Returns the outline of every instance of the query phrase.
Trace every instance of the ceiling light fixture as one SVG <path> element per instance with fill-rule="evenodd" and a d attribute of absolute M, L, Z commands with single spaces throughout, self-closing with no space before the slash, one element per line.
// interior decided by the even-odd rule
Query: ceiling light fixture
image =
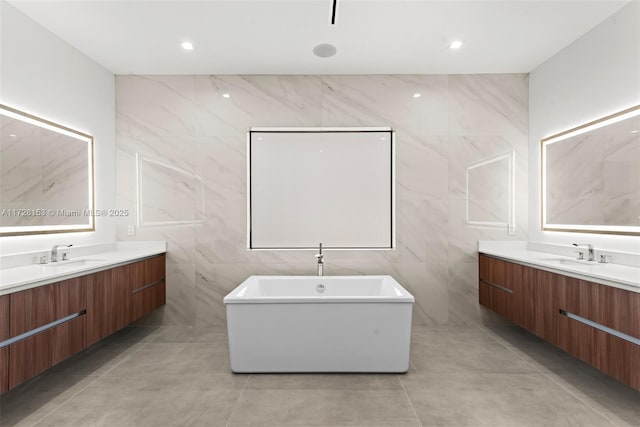
<path fill-rule="evenodd" d="M 337 50 L 335 46 L 331 44 L 327 44 L 323 43 L 318 45 L 313 48 L 313 53 L 317 56 L 321 58 L 325 58 L 333 56 L 336 54 Z"/>
<path fill-rule="evenodd" d="M 229 98 L 231 97 L 229 93 L 223 93 L 222 95 L 223 97 L 228 99 Z"/>
<path fill-rule="evenodd" d="M 194 47 L 192 43 L 187 41 L 181 43 L 181 47 L 185 50 L 190 51 L 194 50 Z"/>
<path fill-rule="evenodd" d="M 18 137 L 17 136 L 16 134 L 9 134 L 9 137 L 14 138 Z"/>
<path fill-rule="evenodd" d="M 463 44 L 463 42 L 458 40 L 455 40 L 451 42 L 449 46 L 449 49 L 456 50 L 454 49 L 459 49 Z"/>
<path fill-rule="evenodd" d="M 421 97 L 421 94 L 419 93 L 414 93 L 413 96 L 413 98 L 417 98 Z"/>
<path fill-rule="evenodd" d="M 632 130 L 631 132 L 632 134 L 636 134 L 640 132 L 640 130 Z"/>

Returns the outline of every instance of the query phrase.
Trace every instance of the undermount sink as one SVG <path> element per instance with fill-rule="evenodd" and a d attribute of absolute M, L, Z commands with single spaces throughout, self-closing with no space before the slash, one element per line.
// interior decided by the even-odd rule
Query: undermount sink
<path fill-rule="evenodd" d="M 50 269 L 61 269 L 69 267 L 74 267 L 89 266 L 103 262 L 105 260 L 95 259 L 81 259 L 77 260 L 73 260 L 56 262 L 55 263 L 41 264 L 45 270 Z"/>

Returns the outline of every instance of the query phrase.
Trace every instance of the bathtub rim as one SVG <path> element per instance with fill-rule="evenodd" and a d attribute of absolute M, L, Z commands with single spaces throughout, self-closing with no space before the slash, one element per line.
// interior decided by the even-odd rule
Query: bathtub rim
<path fill-rule="evenodd" d="M 224 297 L 223 302 L 225 305 L 230 304 L 290 304 L 303 303 L 307 304 L 312 303 L 320 304 L 341 303 L 349 303 L 353 304 L 364 303 L 392 303 L 413 304 L 415 300 L 414 296 L 400 284 L 396 279 L 389 275 L 366 275 L 332 276 L 290 275 L 285 276 L 277 275 L 251 275 Z M 398 288 L 402 295 L 392 296 L 387 295 L 375 296 L 322 296 L 318 295 L 310 296 L 264 296 L 254 297 L 236 296 L 244 287 L 249 285 L 251 281 L 262 279 L 272 279 L 276 278 L 295 279 L 305 278 L 312 279 L 318 279 L 323 280 L 330 279 L 348 279 L 361 278 L 391 280 L 393 281 L 393 286 Z"/>

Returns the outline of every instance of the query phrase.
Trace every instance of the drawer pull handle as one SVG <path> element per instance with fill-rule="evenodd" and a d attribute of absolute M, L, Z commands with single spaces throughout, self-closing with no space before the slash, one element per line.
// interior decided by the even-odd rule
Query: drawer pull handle
<path fill-rule="evenodd" d="M 39 327 L 8 339 L 4 341 L 0 342 L 0 348 L 3 348 L 15 343 L 52 328 L 86 314 L 86 309 L 81 311 L 67 316 Z"/>
<path fill-rule="evenodd" d="M 513 290 L 507 288 L 496 284 L 491 282 L 484 279 L 480 279 L 480 282 L 484 283 L 488 285 L 496 288 L 507 293 L 512 294 L 513 294 Z"/>
<path fill-rule="evenodd" d="M 162 283 L 164 280 L 165 279 L 160 279 L 156 281 L 155 281 L 140 288 L 133 290 L 132 293 L 133 294 L 140 292 L 144 290 L 152 287 Z"/>
<path fill-rule="evenodd" d="M 562 315 L 579 322 L 600 330 L 637 345 L 640 345 L 640 339 L 634 337 L 606 326 L 582 317 L 567 311 L 560 309 L 559 312 Z"/>

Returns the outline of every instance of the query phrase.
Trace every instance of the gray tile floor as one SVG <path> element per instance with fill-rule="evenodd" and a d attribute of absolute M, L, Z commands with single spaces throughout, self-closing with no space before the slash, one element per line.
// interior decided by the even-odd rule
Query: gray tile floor
<path fill-rule="evenodd" d="M 491 327 L 452 326 L 448 327 L 414 327 L 410 371 L 403 375 L 322 375 L 234 375 L 229 372 L 226 337 L 223 330 L 216 331 L 177 327 L 129 327 L 3 396 L 0 402 L 0 426 L 15 426 L 368 426 L 640 426 L 640 393 L 604 375 L 530 334 L 515 326 Z"/>

